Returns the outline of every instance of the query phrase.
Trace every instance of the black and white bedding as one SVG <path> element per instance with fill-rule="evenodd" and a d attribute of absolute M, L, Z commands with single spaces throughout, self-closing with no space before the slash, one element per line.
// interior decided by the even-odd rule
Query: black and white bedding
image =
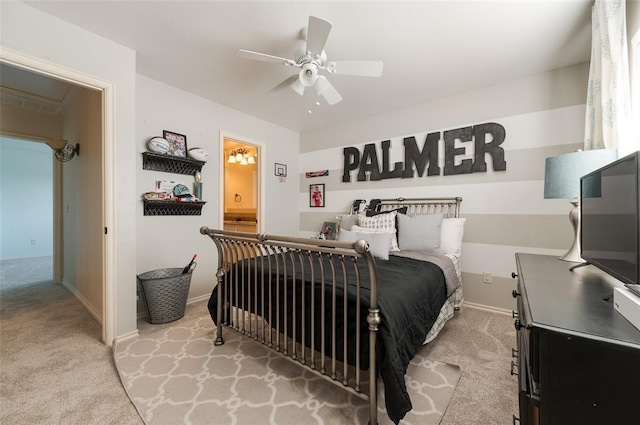
<path fill-rule="evenodd" d="M 384 385 L 386 407 L 390 418 L 396 423 L 412 408 L 411 403 L 405 384 L 405 374 L 409 363 L 425 340 L 436 321 L 443 306 L 447 299 L 447 283 L 443 270 L 434 263 L 392 254 L 387 262 L 382 261 L 378 262 L 378 301 L 382 319 L 379 332 L 378 359 L 378 366 Z"/>
<path fill-rule="evenodd" d="M 388 260 L 378 261 L 376 265 L 378 280 L 378 305 L 381 317 L 377 350 L 378 371 L 384 383 L 386 407 L 391 419 L 397 422 L 411 409 L 411 402 L 405 386 L 404 376 L 409 363 L 435 323 L 444 304 L 459 284 L 451 260 L 445 256 L 428 254 L 422 258 L 414 253 L 405 252 L 390 256 Z M 267 257 L 258 257 L 230 267 L 238 267 L 235 273 L 251 285 L 255 282 L 277 282 L 278 284 L 259 292 L 263 294 L 260 300 L 249 300 L 245 296 L 249 291 L 244 289 L 242 281 L 238 286 L 231 285 L 228 293 L 223 295 L 223 299 L 230 300 L 232 305 L 260 315 L 274 328 L 278 322 L 282 333 L 286 322 L 288 336 L 292 337 L 292 317 L 302 315 L 303 299 L 306 312 L 311 311 L 311 291 L 315 293 L 314 300 L 318 305 L 324 290 L 326 299 L 324 314 L 318 307 L 314 322 L 315 338 L 314 347 L 321 347 L 321 327 L 325 328 L 325 346 L 331 347 L 331 334 L 334 329 L 337 335 L 336 344 L 341 348 L 344 337 L 344 304 L 341 297 L 336 298 L 336 315 L 335 324 L 331 321 L 332 301 L 331 292 L 334 288 L 322 288 L 320 281 L 330 282 L 331 269 L 328 256 L 324 258 L 324 276 L 322 276 L 319 257 L 315 257 L 313 268 L 309 265 L 303 269 L 295 259 L 280 265 L 279 269 L 275 271 L 276 258 L 271 258 L 271 268 Z M 355 317 L 355 302 L 347 304 L 348 363 L 355 366 L 355 323 L 359 320 L 361 329 L 361 344 L 360 369 L 368 370 L 368 337 L 366 318 L 369 306 L 368 271 L 366 267 L 358 267 L 363 285 L 360 292 L 362 310 L 360 319 Z M 270 300 L 285 299 L 274 294 L 276 290 L 283 293 L 286 285 L 290 300 L 296 293 L 296 312 L 288 311 L 286 317 L 284 302 L 269 307 Z M 215 320 L 217 316 L 217 286 L 213 291 L 208 305 L 211 316 Z M 356 267 L 347 264 L 347 282 L 355 282 Z M 349 283 L 347 291 L 351 300 L 358 295 L 356 285 Z M 307 347 L 311 347 L 311 319 L 306 322 Z M 228 323 L 232 322 L 231 309 L 227 309 L 227 317 L 222 319 Z M 300 342 L 302 329 L 297 328 L 295 338 Z M 337 292 L 342 294 L 343 286 L 338 282 Z M 342 361 L 342 354 L 338 349 L 336 359 Z M 337 264 L 334 270 L 341 272 L 341 265 Z M 276 318 L 277 310 L 280 317 Z"/>
<path fill-rule="evenodd" d="M 465 219 L 458 217 L 460 198 L 456 198 L 455 213 L 436 214 L 422 211 L 434 205 L 431 199 L 417 199 L 408 207 L 383 206 L 394 210 L 345 215 L 338 218 L 339 241 L 352 243 L 363 238 L 368 242 L 369 250 L 375 259 L 374 275 L 377 279 L 377 304 L 381 318 L 376 339 L 376 369 L 384 384 L 386 409 L 390 418 L 397 424 L 411 408 L 411 402 L 405 386 L 405 375 L 407 367 L 421 345 L 432 340 L 462 302 L 461 272 L 459 258 Z M 217 320 L 219 301 L 228 308 L 223 309 L 221 323 L 243 332 L 238 311 L 243 311 L 258 316 L 278 334 L 289 338 L 314 352 L 325 346 L 332 359 L 345 361 L 342 348 L 331 351 L 331 343 L 341 348 L 346 339 L 346 363 L 361 370 L 369 369 L 369 337 L 367 317 L 371 294 L 369 284 L 371 276 L 363 258 L 352 258 L 353 262 L 342 262 L 329 250 L 299 252 L 299 257 L 292 251 L 277 249 L 226 263 L 225 283 L 221 302 L 215 287 L 208 305 L 213 321 Z M 359 349 L 356 349 L 356 328 L 359 328 Z M 360 311 L 355 312 L 356 300 L 360 300 Z M 361 287 L 355 286 L 356 276 L 360 277 Z"/>

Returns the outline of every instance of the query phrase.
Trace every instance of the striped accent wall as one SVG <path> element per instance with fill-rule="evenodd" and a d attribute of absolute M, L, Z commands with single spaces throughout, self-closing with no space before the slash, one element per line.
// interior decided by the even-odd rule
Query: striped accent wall
<path fill-rule="evenodd" d="M 526 252 L 561 255 L 569 248 L 573 236 L 568 217 L 570 206 L 568 200 L 543 200 L 544 161 L 548 157 L 570 152 L 582 147 L 588 65 L 582 64 L 427 103 L 395 112 L 301 134 L 299 211 L 301 235 L 308 236 L 318 232 L 324 221 L 334 221 L 336 216 L 347 211 L 353 199 L 408 197 L 462 197 L 461 217 L 467 217 L 461 258 L 466 301 L 509 311 L 515 306 L 510 294 L 515 285 L 510 275 L 515 269 L 515 252 Z M 381 161 L 380 142 L 391 140 L 390 163 L 404 160 L 403 137 L 415 136 L 420 149 L 428 133 L 445 131 L 489 122 L 501 123 L 507 135 L 501 146 L 505 150 L 506 171 L 493 171 L 491 157 L 486 153 L 487 172 L 457 175 L 426 176 L 413 178 L 357 182 L 357 170 L 351 172 L 351 182 L 343 183 L 343 147 L 354 146 L 362 152 L 365 143 L 375 143 Z M 309 208 L 309 184 L 325 183 L 325 208 Z M 473 158 L 473 142 L 456 144 L 466 148 L 465 155 L 456 156 L 456 163 L 465 158 Z M 305 172 L 329 169 L 329 176 L 306 179 Z M 439 160 L 442 175 L 444 164 L 444 145 L 440 139 Z M 492 273 L 492 283 L 482 283 L 482 272 Z"/>

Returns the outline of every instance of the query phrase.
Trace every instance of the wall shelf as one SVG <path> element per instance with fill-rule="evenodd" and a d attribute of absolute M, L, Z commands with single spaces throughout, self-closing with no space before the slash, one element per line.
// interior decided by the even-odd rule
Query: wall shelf
<path fill-rule="evenodd" d="M 183 202 L 172 200 L 148 200 L 144 199 L 144 215 L 159 216 L 182 215 L 201 215 L 201 211 L 206 201 L 188 202 Z"/>
<path fill-rule="evenodd" d="M 192 159 L 165 154 L 160 154 L 146 151 L 142 153 L 143 157 L 143 169 L 148 170 L 160 171 L 179 174 L 190 175 L 194 175 L 197 171 L 201 171 L 202 167 L 205 163 L 205 162 Z"/>

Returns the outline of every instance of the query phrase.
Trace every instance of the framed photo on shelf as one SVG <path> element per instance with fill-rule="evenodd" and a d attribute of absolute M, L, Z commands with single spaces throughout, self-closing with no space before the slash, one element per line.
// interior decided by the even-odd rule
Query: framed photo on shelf
<path fill-rule="evenodd" d="M 169 144 L 169 150 L 167 153 L 174 156 L 182 157 L 187 158 L 187 141 L 186 135 L 179 134 L 171 131 L 163 130 L 163 137 Z"/>
<path fill-rule="evenodd" d="M 309 193 L 310 207 L 325 207 L 325 184 L 313 184 L 309 186 Z"/>
<path fill-rule="evenodd" d="M 322 234 L 326 240 L 334 240 L 336 236 L 336 223 L 334 222 L 324 222 L 321 229 L 320 234 Z"/>

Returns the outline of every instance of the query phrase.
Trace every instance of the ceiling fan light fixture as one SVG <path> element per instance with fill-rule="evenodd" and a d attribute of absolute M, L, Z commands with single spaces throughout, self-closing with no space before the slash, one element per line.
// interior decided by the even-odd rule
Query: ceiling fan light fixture
<path fill-rule="evenodd" d="M 328 61 L 328 56 L 324 49 L 332 27 L 332 23 L 316 16 L 309 16 L 308 25 L 301 30 L 300 35 L 305 42 L 303 47 L 299 46 L 294 52 L 293 60 L 257 52 L 242 49 L 238 50 L 237 55 L 242 58 L 258 61 L 280 63 L 290 67 L 300 68 L 299 74 L 293 74 L 273 89 L 279 91 L 283 88 L 290 87 L 302 97 L 306 87 L 311 87 L 315 85 L 318 95 L 322 95 L 329 105 L 333 105 L 341 101 L 342 97 L 333 85 L 328 81 L 317 81 L 327 78 L 320 74 L 321 70 L 330 74 L 378 77 L 382 75 L 383 65 L 382 61 Z"/>
<path fill-rule="evenodd" d="M 302 68 L 299 74 L 299 79 L 302 85 L 306 87 L 310 87 L 314 85 L 317 79 L 318 75 L 318 66 L 312 63 L 306 63 Z"/>

